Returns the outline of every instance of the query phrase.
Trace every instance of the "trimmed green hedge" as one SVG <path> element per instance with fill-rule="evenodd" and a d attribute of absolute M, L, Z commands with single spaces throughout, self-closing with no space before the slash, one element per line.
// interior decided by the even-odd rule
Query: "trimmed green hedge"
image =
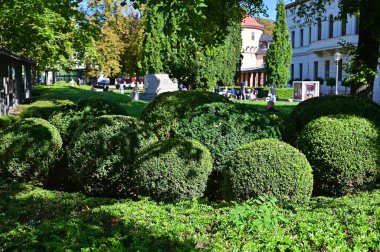
<path fill-rule="evenodd" d="M 287 201 L 298 202 L 303 202 L 308 200 L 312 194 L 313 184 L 313 180 L 312 169 L 305 156 L 293 147 L 276 139 L 262 139 L 243 146 L 236 150 L 233 154 L 226 158 L 224 171 L 225 173 L 224 191 L 228 200 L 246 200 L 250 198 L 255 198 L 266 195 Z"/>
<path fill-rule="evenodd" d="M 78 128 L 73 137 L 68 148 L 68 159 L 69 181 L 76 185 L 79 191 L 92 195 L 109 196 L 118 196 L 130 193 L 131 185 L 131 169 L 140 150 L 144 147 L 148 146 L 157 140 L 154 134 L 146 130 L 145 124 L 137 119 L 124 116 L 103 116 L 92 119 Z"/>
<path fill-rule="evenodd" d="M 360 97 L 352 96 L 323 96 L 306 100 L 298 104 L 292 111 L 291 116 L 297 124 L 297 130 L 300 131 L 310 122 L 315 119 L 324 116 L 342 114 L 350 115 L 354 115 L 366 118 L 374 122 L 375 124 L 380 126 L 380 106 L 372 101 Z"/>
<path fill-rule="evenodd" d="M 315 182 L 315 193 L 323 195 L 344 195 L 354 193 L 363 189 L 371 188 L 379 174 L 380 160 L 380 137 L 378 129 L 373 123 L 366 119 L 352 116 L 342 115 L 333 115 L 319 118 L 309 123 L 303 130 L 300 135 L 298 142 L 298 147 L 307 157 L 314 170 Z"/>
<path fill-rule="evenodd" d="M 207 103 L 218 102 L 229 103 L 229 100 L 225 97 L 218 94 L 204 91 L 178 91 L 176 92 L 169 92 L 158 95 L 154 100 L 145 107 L 141 117 L 146 123 L 149 129 L 156 133 L 159 139 L 166 139 L 172 137 L 175 131 L 179 126 L 180 120 L 197 107 Z"/>
<path fill-rule="evenodd" d="M 42 101 L 37 101 L 29 105 L 24 109 L 20 115 L 21 118 L 41 118 L 47 120 L 52 114 L 66 111 L 67 110 L 72 109 L 76 106 L 75 105 L 74 103 L 68 100 L 40 100 Z M 21 107 L 24 105 L 20 105 Z"/>
<path fill-rule="evenodd" d="M 208 177 L 212 169 L 212 158 L 208 150 L 203 145 L 196 141 L 177 138 L 167 140 L 158 142 L 142 151 L 138 158 L 137 164 L 134 170 L 134 181 L 137 193 L 144 196 L 149 196 L 156 200 L 173 202 L 193 199 L 202 197 L 206 187 Z"/>
<path fill-rule="evenodd" d="M 44 185 L 48 180 L 50 170 L 58 159 L 62 149 L 62 140 L 57 129 L 55 127 L 45 120 L 36 118 L 30 118 L 18 122 L 5 130 L 4 132 L 0 133 L 0 172 L 1 176 L 14 178 L 20 181 L 30 183 L 36 185 Z"/>
<path fill-rule="evenodd" d="M 111 115 L 128 115 L 127 111 L 119 104 L 116 102 L 102 98 L 87 98 L 85 99 L 79 100 L 77 104 L 77 110 L 80 111 L 85 111 L 94 116 Z"/>
<path fill-rule="evenodd" d="M 214 169 L 221 170 L 219 167 L 224 156 L 237 149 L 242 145 L 258 139 L 269 138 L 275 138 L 282 139 L 278 122 L 264 115 L 253 110 L 247 106 L 236 104 L 214 103 L 200 106 L 182 120 L 176 132 L 176 136 L 197 140 L 206 146 L 210 151 L 214 160 Z"/>
<path fill-rule="evenodd" d="M 276 88 L 276 98 L 279 99 L 292 99 L 293 97 L 293 88 Z M 257 87 L 254 89 L 258 90 L 258 98 L 268 97 L 269 92 L 270 88 L 268 87 Z"/>
<path fill-rule="evenodd" d="M 0 131 L 5 129 L 19 120 L 20 120 L 20 118 L 16 116 L 0 116 Z"/>

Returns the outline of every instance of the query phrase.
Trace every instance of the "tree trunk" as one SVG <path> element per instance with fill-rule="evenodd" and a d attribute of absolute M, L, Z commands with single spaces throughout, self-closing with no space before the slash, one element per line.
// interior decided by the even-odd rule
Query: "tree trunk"
<path fill-rule="evenodd" d="M 358 73 L 360 70 L 360 66 L 364 66 L 367 68 L 377 72 L 378 60 L 379 56 L 380 38 L 379 40 L 380 34 L 378 24 L 380 17 L 379 11 L 380 7 L 380 1 L 362 0 L 360 3 L 359 38 L 357 50 L 357 54 L 355 58 L 356 70 Z M 366 74 L 366 83 L 353 83 L 350 94 L 352 95 L 366 97 L 364 98 L 372 99 L 373 95 L 373 91 L 375 76 L 370 74 Z"/>

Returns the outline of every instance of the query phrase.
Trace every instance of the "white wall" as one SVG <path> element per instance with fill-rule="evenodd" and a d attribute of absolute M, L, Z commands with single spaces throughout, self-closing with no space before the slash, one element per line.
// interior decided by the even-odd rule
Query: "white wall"
<path fill-rule="evenodd" d="M 243 52 L 242 69 L 248 68 L 259 67 L 257 62 L 256 53 L 258 49 L 260 39 L 263 33 L 263 31 L 255 29 L 253 29 L 243 28 L 242 35 L 242 48 Z M 252 40 L 252 33 L 254 33 L 254 40 Z"/>

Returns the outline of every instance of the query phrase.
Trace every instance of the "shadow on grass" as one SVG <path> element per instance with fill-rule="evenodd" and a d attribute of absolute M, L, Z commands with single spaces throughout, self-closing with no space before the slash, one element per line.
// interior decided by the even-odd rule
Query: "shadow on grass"
<path fill-rule="evenodd" d="M 77 251 L 85 248 L 97 251 L 115 250 L 120 251 L 196 251 L 192 238 L 181 240 L 172 232 L 158 234 L 145 223 L 139 222 L 139 218 L 131 218 L 127 215 L 120 214 L 120 210 L 113 206 L 119 201 L 111 199 L 92 198 L 77 194 L 52 192 L 17 183 L 0 181 L 0 251 L 19 251 L 23 250 L 42 251 L 72 250 Z M 155 204 L 149 203 L 154 211 Z M 129 205 L 127 200 L 124 204 Z"/>

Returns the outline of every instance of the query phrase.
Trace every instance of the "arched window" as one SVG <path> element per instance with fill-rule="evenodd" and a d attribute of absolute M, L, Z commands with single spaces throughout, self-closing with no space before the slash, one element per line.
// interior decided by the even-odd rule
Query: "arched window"
<path fill-rule="evenodd" d="M 334 19 L 333 15 L 330 15 L 329 18 L 329 38 L 333 38 L 334 34 Z"/>
<path fill-rule="evenodd" d="M 318 31 L 317 36 L 318 40 L 321 40 L 322 38 L 322 23 L 321 19 L 318 19 L 317 27 Z"/>

